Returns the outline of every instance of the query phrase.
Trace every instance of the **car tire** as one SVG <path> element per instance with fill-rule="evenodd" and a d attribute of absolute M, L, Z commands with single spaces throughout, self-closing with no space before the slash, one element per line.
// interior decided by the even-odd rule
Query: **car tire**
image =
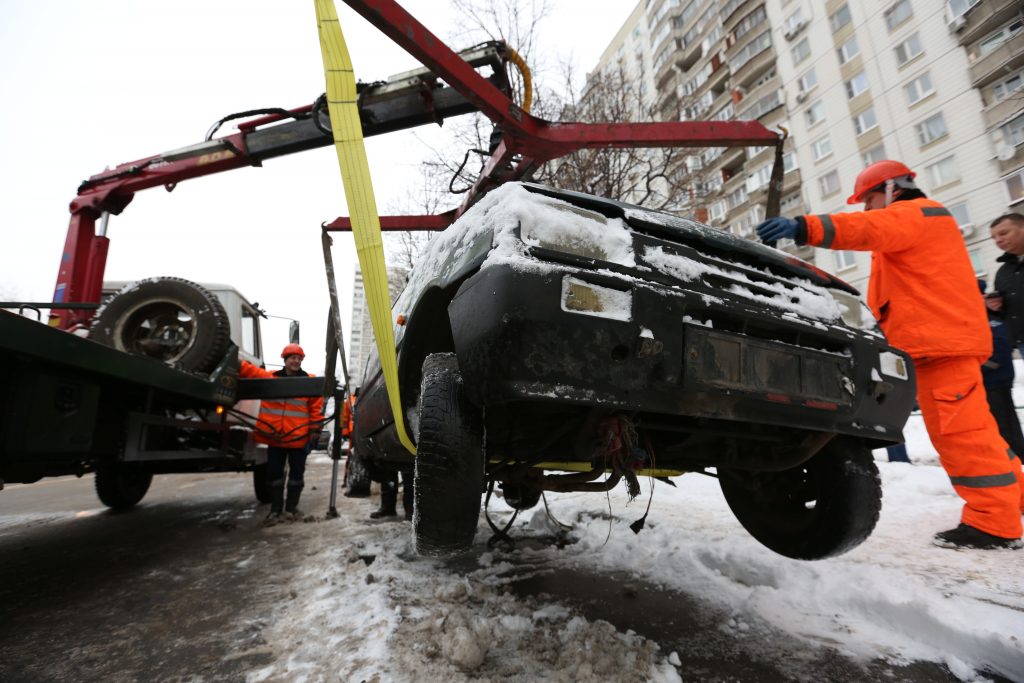
<path fill-rule="evenodd" d="M 870 450 L 857 439 L 837 437 L 803 465 L 781 472 L 756 472 L 719 469 L 719 480 L 726 501 L 738 520 L 753 537 L 773 551 L 793 559 L 814 560 L 839 555 L 857 546 L 869 536 L 878 520 L 882 495 L 880 478 Z"/>
<path fill-rule="evenodd" d="M 199 285 L 184 279 L 172 277 L 157 277 L 133 283 L 115 294 L 97 311 L 90 329 L 89 338 L 100 343 L 128 353 L 150 357 L 189 372 L 209 373 L 217 366 L 230 345 L 230 322 L 223 306 L 215 295 Z"/>
<path fill-rule="evenodd" d="M 414 482 L 415 506 L 413 525 L 415 549 L 419 554 L 438 557 L 454 555 L 468 550 L 472 545 L 479 519 L 484 477 L 484 452 L 482 411 L 467 398 L 455 354 L 430 354 L 423 363 Z"/>
<path fill-rule="evenodd" d="M 96 470 L 94 481 L 96 493 L 101 502 L 108 507 L 116 511 L 126 510 L 134 506 L 142 500 L 150 487 L 153 477 L 152 472 L 116 466 L 105 466 Z"/>
<path fill-rule="evenodd" d="M 252 473 L 254 494 L 258 502 L 262 504 L 269 504 L 272 500 L 268 481 L 267 464 L 263 463 L 253 467 Z"/>

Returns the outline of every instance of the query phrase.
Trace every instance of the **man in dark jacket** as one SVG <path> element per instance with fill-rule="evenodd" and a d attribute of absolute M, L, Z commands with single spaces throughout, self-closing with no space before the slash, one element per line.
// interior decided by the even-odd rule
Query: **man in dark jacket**
<path fill-rule="evenodd" d="M 996 260 L 1002 264 L 996 273 L 993 292 L 986 297 L 986 304 L 989 310 L 995 312 L 1008 326 L 1008 331 L 1013 345 L 1019 348 L 1024 356 L 1024 294 L 1024 215 L 1017 213 L 1007 213 L 991 223 L 991 236 L 996 245 L 1005 253 Z"/>
<path fill-rule="evenodd" d="M 1000 434 L 1018 456 L 1024 453 L 1024 437 L 1013 400 L 1012 389 L 1015 377 L 1012 354 L 1013 349 L 1005 323 L 990 311 L 989 320 L 992 331 L 993 343 L 993 354 L 982 366 L 982 375 L 990 410 L 996 421 Z M 984 294 L 986 290 L 986 280 L 978 278 L 980 291 Z"/>

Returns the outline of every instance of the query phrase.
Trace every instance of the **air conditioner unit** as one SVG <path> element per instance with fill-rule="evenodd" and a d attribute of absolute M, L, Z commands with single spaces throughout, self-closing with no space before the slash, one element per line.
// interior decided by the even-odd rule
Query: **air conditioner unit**
<path fill-rule="evenodd" d="M 802 103 L 807 100 L 808 94 L 806 91 L 799 91 L 796 95 L 796 100 L 798 103 Z"/>
<path fill-rule="evenodd" d="M 966 17 L 961 15 L 953 19 L 949 24 L 949 29 L 951 33 L 958 33 L 963 30 L 967 22 Z"/>
<path fill-rule="evenodd" d="M 784 34 L 785 40 L 792 40 L 802 29 L 805 25 L 805 20 L 800 20 L 795 24 L 787 29 Z"/>

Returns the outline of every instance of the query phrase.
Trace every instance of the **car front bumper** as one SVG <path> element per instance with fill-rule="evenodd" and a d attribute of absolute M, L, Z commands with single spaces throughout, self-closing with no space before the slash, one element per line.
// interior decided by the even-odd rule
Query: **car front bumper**
<path fill-rule="evenodd" d="M 459 365 L 472 399 L 483 406 L 518 401 L 569 403 L 625 411 L 772 425 L 861 436 L 882 443 L 902 441 L 901 431 L 914 402 L 913 371 L 908 357 L 874 335 L 850 328 L 815 324 L 765 308 L 755 309 L 720 296 L 597 273 L 497 265 L 484 268 L 465 282 L 448 308 Z M 618 292 L 629 305 L 606 311 L 580 311 L 566 305 L 566 278 Z M 883 354 L 905 368 L 905 378 L 887 376 L 880 360 Z M 779 339 L 804 339 L 808 343 L 788 343 Z"/>

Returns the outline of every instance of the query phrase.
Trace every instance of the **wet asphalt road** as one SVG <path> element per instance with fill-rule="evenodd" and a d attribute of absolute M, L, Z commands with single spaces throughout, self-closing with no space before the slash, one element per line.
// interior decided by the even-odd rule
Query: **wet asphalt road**
<path fill-rule="evenodd" d="M 257 507 L 248 476 L 231 474 L 158 476 L 142 505 L 128 513 L 109 513 L 95 498 L 91 477 L 53 479 L 0 491 L 0 681 L 238 681 L 273 660 L 273 652 L 261 636 L 277 605 L 290 599 L 287 580 L 294 550 L 259 524 L 267 507 Z M 555 568 L 545 573 L 528 572 L 510 583 L 508 591 L 570 604 L 591 620 L 602 619 L 658 641 L 664 652 L 679 652 L 683 681 L 956 681 L 947 669 L 927 663 L 895 668 L 879 661 L 864 668 L 834 652 L 815 650 L 780 633 L 726 634 L 714 626 L 723 622 L 722 610 L 710 602 L 639 581 L 634 577 Z M 302 507 L 321 514 L 327 507 L 330 465 L 311 463 Z M 369 501 L 339 498 L 341 515 L 366 513 Z M 456 572 L 474 569 L 457 560 L 449 566 Z"/>
<path fill-rule="evenodd" d="M 266 581 L 266 566 L 285 561 L 281 547 L 262 538 L 249 476 L 235 474 L 158 476 L 142 505 L 129 513 L 110 513 L 95 498 L 91 477 L 51 479 L 27 486 L 14 486 L 0 492 L 0 680 L 10 683 L 22 681 L 111 681 L 244 680 L 244 673 L 268 661 L 271 653 L 260 654 L 260 633 L 273 603 L 288 598 L 280 582 Z M 237 660 L 224 655 L 244 649 L 247 655 Z"/>

